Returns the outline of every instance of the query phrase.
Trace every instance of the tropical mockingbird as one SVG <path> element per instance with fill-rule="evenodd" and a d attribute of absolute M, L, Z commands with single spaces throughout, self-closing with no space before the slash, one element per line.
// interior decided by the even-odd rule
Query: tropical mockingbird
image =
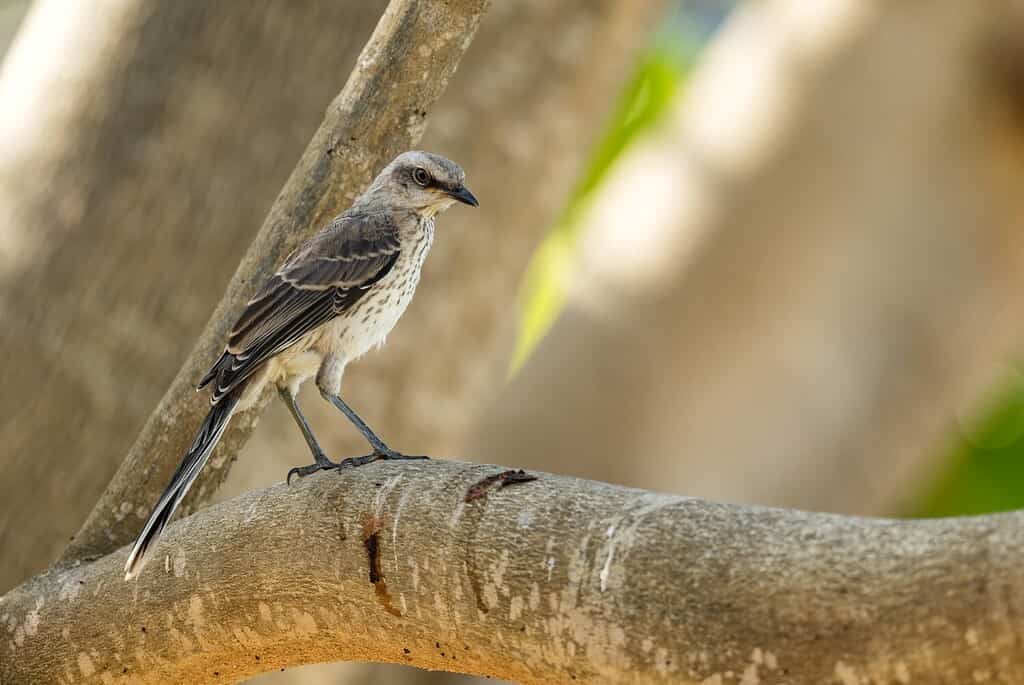
<path fill-rule="evenodd" d="M 206 462 L 234 412 L 252 406 L 267 383 L 274 383 L 313 453 L 314 463 L 289 471 L 288 479 L 342 466 L 356 466 L 380 459 L 413 459 L 390 449 L 340 397 L 340 384 L 346 365 L 383 342 L 410 302 L 420 278 L 421 268 L 433 241 L 435 216 L 457 201 L 477 207 L 478 201 L 464 185 L 465 174 L 458 165 L 440 156 L 418 151 L 405 152 L 385 167 L 354 205 L 294 251 L 248 304 L 230 334 L 224 352 L 199 383 L 199 389 L 210 385 L 212 406 L 192 444 L 157 503 L 132 548 L 125 566 L 126 580 L 138 576 L 154 544 Z M 369 442 L 372 453 L 334 463 L 326 456 L 294 398 L 302 382 L 313 375 L 321 394 L 347 417 Z"/>

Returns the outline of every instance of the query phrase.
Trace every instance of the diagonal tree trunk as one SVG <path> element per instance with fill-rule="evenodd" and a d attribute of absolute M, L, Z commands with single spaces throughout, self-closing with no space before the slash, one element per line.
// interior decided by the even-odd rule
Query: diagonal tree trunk
<path fill-rule="evenodd" d="M 42 0 L 36 3 L 5 63 L 0 81 L 0 141 L 0 322 L 0 384 L 0 431 L 5 477 L 0 489 L 0 546 L 4 551 L 0 589 L 7 588 L 53 559 L 89 511 L 200 331 L 237 263 L 330 101 L 338 91 L 386 4 L 381 1 L 313 3 L 124 0 L 88 3 Z"/>
<path fill-rule="evenodd" d="M 421 0 L 391 0 L 343 89 L 331 106 L 246 254 L 204 332 L 97 503 L 60 560 L 68 564 L 109 552 L 136 537 L 139 522 L 164 488 L 193 439 L 192 434 L 209 409 L 208 399 L 196 395 L 195 384 L 221 349 L 241 309 L 263 281 L 292 249 L 352 202 L 376 172 L 399 153 L 416 144 L 423 132 L 427 110 L 443 91 L 473 37 L 489 0 L 462 0 L 441 5 Z M 234 417 L 182 507 L 186 511 L 207 501 L 227 473 L 239 448 L 247 440 L 264 406 L 276 392 L 268 386 L 256 406 Z"/>

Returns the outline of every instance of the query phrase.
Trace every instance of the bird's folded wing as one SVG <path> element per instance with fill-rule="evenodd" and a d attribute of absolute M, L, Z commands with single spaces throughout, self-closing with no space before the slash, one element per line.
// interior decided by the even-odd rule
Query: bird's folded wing
<path fill-rule="evenodd" d="M 200 388 L 215 380 L 212 399 L 214 403 L 250 376 L 269 358 L 293 345 L 319 326 L 350 309 L 372 286 L 390 271 L 398 257 L 400 246 L 397 228 L 387 215 L 341 216 L 289 256 L 281 268 L 248 304 L 229 335 L 227 348 L 200 383 Z"/>

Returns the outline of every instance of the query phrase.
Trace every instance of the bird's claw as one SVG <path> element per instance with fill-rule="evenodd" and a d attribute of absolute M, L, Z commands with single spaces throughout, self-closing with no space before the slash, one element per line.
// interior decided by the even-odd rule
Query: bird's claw
<path fill-rule="evenodd" d="M 345 462 L 336 463 L 331 461 L 324 456 L 318 455 L 314 463 L 301 467 L 295 467 L 289 470 L 286 479 L 286 484 L 290 485 L 291 479 L 294 475 L 302 478 L 322 470 L 328 470 L 340 468 Z"/>
<path fill-rule="evenodd" d="M 389 448 L 375 450 L 372 454 L 355 457 L 343 459 L 339 466 L 342 468 L 352 468 L 365 465 L 380 460 L 396 461 L 399 460 L 420 460 L 429 459 L 429 457 L 422 455 L 406 455 Z"/>
<path fill-rule="evenodd" d="M 325 457 L 317 459 L 315 463 L 300 467 L 295 467 L 289 470 L 286 479 L 286 483 L 290 484 L 292 476 L 304 477 L 322 470 L 347 469 L 362 466 L 380 460 L 394 461 L 401 460 L 426 460 L 430 458 L 425 455 L 406 455 L 389 448 L 376 450 L 366 455 L 346 458 L 336 463 L 329 460 Z"/>

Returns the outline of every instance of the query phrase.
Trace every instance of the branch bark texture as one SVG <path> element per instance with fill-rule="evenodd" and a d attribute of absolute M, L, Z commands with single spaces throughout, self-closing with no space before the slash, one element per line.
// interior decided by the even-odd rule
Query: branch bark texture
<path fill-rule="evenodd" d="M 523 683 L 579 682 L 694 683 L 1018 683 L 1024 681 L 1024 557 L 1024 514 L 925 521 L 874 520 L 720 504 L 544 474 L 536 481 L 492 490 L 485 496 L 465 503 L 467 489 L 501 467 L 436 462 L 404 465 L 382 464 L 319 475 L 288 487 L 282 484 L 214 506 L 171 526 L 159 551 L 164 563 L 153 563 L 135 584 L 121 578 L 124 550 L 71 569 L 51 569 L 0 599 L 0 678 L 5 683 L 224 683 L 263 671 L 325 660 L 385 661 L 506 678 Z"/>
<path fill-rule="evenodd" d="M 471 40 L 488 1 L 484 0 L 459 0 L 443 3 L 418 0 L 392 0 L 357 62 L 353 75 L 331 107 L 231 281 L 226 294 L 189 357 L 128 454 L 114 478 L 64 556 L 64 562 L 102 554 L 123 544 L 134 535 L 138 512 L 149 509 L 192 437 L 181 426 L 197 426 L 208 406 L 204 398 L 197 397 L 193 385 L 222 346 L 234 317 L 262 280 L 289 251 L 347 205 L 379 168 L 400 152 L 413 146 L 423 133 L 427 110 L 443 91 Z M 263 404 L 234 419 L 184 507 L 187 511 L 208 498 L 227 473 L 231 458 L 252 430 Z"/>

